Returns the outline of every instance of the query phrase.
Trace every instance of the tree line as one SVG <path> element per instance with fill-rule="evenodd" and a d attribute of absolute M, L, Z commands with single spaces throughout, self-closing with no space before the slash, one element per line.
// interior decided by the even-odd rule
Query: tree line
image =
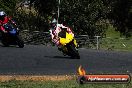
<path fill-rule="evenodd" d="M 59 5 L 58 0 L 30 0 L 30 5 L 29 11 L 25 11 L 25 9 L 18 9 L 17 6 L 21 6 L 19 4 L 25 0 L 0 0 L 0 10 L 1 8 L 5 10 L 6 10 L 6 12 L 16 18 L 17 21 L 22 29 L 34 30 L 47 31 L 49 31 L 48 30 L 50 26 L 49 24 L 53 17 L 54 17 L 59 20 L 59 23 L 63 22 L 61 21 L 66 21 L 67 25 L 71 27 L 75 33 L 80 34 L 86 34 L 92 37 L 96 35 L 104 36 L 107 29 L 109 25 L 112 25 L 115 29 L 115 30 L 120 32 L 122 34 L 120 35 L 125 35 L 126 37 L 130 37 L 132 34 L 132 1 L 130 0 L 59 0 L 61 1 Z M 60 15 L 58 19 L 57 16 L 57 15 L 58 5 L 60 9 Z"/>

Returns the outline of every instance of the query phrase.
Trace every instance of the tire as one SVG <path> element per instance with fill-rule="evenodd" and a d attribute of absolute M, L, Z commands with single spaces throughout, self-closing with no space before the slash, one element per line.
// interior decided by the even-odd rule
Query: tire
<path fill-rule="evenodd" d="M 80 54 L 79 56 L 78 50 L 76 50 L 74 46 L 70 45 L 69 44 L 68 51 L 69 51 L 69 55 L 70 55 L 72 59 L 80 59 Z"/>
<path fill-rule="evenodd" d="M 24 42 L 19 35 L 18 37 L 17 35 L 17 46 L 18 44 L 19 48 L 23 48 L 24 46 Z"/>
<path fill-rule="evenodd" d="M 5 41 L 3 40 L 1 41 L 4 46 L 4 47 L 8 47 L 10 45 Z"/>
<path fill-rule="evenodd" d="M 5 35 L 6 34 L 2 34 L 1 37 L 1 43 L 5 46 L 3 47 L 8 47 L 9 46 L 9 42 L 6 40 Z"/>

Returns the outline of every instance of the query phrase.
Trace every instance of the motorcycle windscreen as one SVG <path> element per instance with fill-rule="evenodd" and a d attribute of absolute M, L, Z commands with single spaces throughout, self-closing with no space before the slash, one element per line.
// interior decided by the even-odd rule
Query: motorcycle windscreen
<path fill-rule="evenodd" d="M 66 32 L 66 38 L 61 38 L 60 36 L 60 42 L 62 45 L 66 45 L 67 44 L 73 40 L 73 35 Z"/>
<path fill-rule="evenodd" d="M 9 31 L 9 33 L 14 35 L 15 33 L 16 35 L 16 29 L 11 29 L 13 30 Z"/>

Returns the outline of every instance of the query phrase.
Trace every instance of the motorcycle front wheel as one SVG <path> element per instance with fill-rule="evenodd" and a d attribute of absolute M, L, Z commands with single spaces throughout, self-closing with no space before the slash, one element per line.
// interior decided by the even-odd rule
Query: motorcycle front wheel
<path fill-rule="evenodd" d="M 78 51 L 74 46 L 70 45 L 69 44 L 67 48 L 69 53 L 69 56 L 70 54 L 71 58 L 76 59 L 80 59 L 80 56 Z"/>
<path fill-rule="evenodd" d="M 19 48 L 23 48 L 24 46 L 24 42 L 20 36 L 17 36 L 17 41 L 16 39 L 17 43 L 18 47 L 19 45 Z"/>

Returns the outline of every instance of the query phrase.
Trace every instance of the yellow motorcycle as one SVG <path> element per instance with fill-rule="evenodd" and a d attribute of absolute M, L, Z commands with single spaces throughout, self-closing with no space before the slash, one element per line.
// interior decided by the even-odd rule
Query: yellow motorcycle
<path fill-rule="evenodd" d="M 66 55 L 71 56 L 71 58 L 76 59 L 80 59 L 80 56 L 78 52 L 77 45 L 78 47 L 76 40 L 73 35 L 68 33 L 65 29 L 62 29 L 62 30 L 58 35 L 61 46 L 62 44 L 61 50 L 65 56 Z"/>

